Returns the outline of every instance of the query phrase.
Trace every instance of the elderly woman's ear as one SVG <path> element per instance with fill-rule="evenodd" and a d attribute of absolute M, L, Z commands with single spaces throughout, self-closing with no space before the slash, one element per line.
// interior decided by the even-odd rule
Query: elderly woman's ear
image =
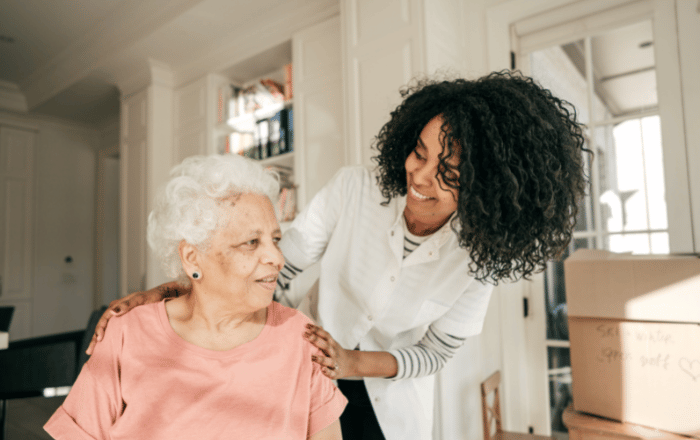
<path fill-rule="evenodd" d="M 180 258 L 182 262 L 183 268 L 186 274 L 190 278 L 199 279 L 202 275 L 201 270 L 198 264 L 198 251 L 196 247 L 184 241 L 180 241 L 179 250 Z"/>

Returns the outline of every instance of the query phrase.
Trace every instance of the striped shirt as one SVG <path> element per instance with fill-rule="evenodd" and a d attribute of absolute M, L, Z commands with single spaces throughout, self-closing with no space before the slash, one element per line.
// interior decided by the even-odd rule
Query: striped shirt
<path fill-rule="evenodd" d="M 416 345 L 389 351 L 397 359 L 398 369 L 397 374 L 390 379 L 396 380 L 410 378 L 416 378 L 434 374 L 441 370 L 446 363 L 465 342 L 465 338 L 455 337 L 441 331 L 431 325 L 422 339 Z M 286 262 L 278 278 L 278 288 L 275 294 L 275 299 L 284 305 L 291 306 L 291 302 L 285 295 L 291 281 L 303 271 Z M 429 237 L 414 236 L 404 226 L 404 250 L 403 255 L 404 259 Z"/>

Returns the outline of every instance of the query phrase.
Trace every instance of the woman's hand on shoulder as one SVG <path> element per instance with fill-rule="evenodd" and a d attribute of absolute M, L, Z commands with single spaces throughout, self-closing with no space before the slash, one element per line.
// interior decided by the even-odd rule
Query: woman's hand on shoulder
<path fill-rule="evenodd" d="M 98 322 L 90 343 L 86 351 L 87 355 L 91 355 L 96 344 L 102 340 L 109 320 L 115 316 L 121 316 L 137 306 L 158 302 L 165 298 L 180 296 L 188 291 L 188 290 L 174 282 L 163 284 L 152 289 L 142 292 L 135 292 L 128 295 L 123 298 L 112 301 Z"/>
<path fill-rule="evenodd" d="M 306 330 L 304 337 L 322 352 L 312 356 L 312 360 L 320 365 L 324 375 L 331 379 L 340 379 L 346 377 L 354 376 L 352 350 L 346 350 L 337 343 L 329 333 L 321 327 L 310 323 L 306 325 Z"/>

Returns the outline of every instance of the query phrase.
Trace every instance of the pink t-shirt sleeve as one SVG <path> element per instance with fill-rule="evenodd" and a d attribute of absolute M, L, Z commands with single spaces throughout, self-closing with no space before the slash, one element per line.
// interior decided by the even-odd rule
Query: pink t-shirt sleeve
<path fill-rule="evenodd" d="M 61 440 L 65 439 L 94 440 L 109 439 L 109 430 L 116 420 L 122 409 L 120 404 L 118 366 L 117 345 L 121 332 L 116 322 L 110 322 L 110 328 L 106 333 L 103 341 L 96 345 L 94 353 L 82 369 L 64 402 L 43 427 L 54 439 Z"/>
<path fill-rule="evenodd" d="M 332 381 L 323 374 L 319 365 L 314 362 L 311 383 L 311 395 L 309 417 L 309 436 L 315 434 L 328 426 L 340 417 L 348 401 Z"/>

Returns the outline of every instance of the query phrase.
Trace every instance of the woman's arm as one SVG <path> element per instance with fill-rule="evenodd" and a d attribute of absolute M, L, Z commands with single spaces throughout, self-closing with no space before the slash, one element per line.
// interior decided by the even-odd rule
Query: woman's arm
<path fill-rule="evenodd" d="M 98 322 L 94 333 L 90 343 L 86 351 L 88 355 L 92 354 L 96 343 L 102 340 L 109 320 L 114 316 L 119 316 L 124 314 L 135 307 L 146 304 L 158 302 L 165 298 L 177 297 L 189 292 L 190 288 L 184 287 L 176 282 L 169 282 L 143 292 L 135 292 L 130 294 L 123 298 L 112 301 Z"/>
<path fill-rule="evenodd" d="M 346 377 L 380 377 L 396 379 L 415 378 L 434 374 L 441 370 L 449 359 L 453 357 L 458 348 L 464 344 L 465 338 L 455 337 L 442 332 L 431 325 L 423 338 L 417 344 L 389 352 L 375 351 L 344 350 L 325 330 L 317 326 L 310 326 L 305 337 L 324 353 L 324 356 L 315 356 L 311 359 L 320 364 L 325 375 L 333 379 L 340 379 Z"/>
<path fill-rule="evenodd" d="M 321 365 L 323 373 L 334 380 L 346 377 L 382 377 L 395 379 L 416 378 L 437 373 L 464 343 L 467 336 L 480 333 L 493 286 L 475 281 L 465 289 L 458 299 L 446 313 L 431 324 L 422 339 L 417 344 L 385 352 L 372 352 L 344 349 L 324 330 L 320 327 L 309 324 L 305 337 L 323 352 L 324 356 L 315 356 L 313 360 Z"/>

